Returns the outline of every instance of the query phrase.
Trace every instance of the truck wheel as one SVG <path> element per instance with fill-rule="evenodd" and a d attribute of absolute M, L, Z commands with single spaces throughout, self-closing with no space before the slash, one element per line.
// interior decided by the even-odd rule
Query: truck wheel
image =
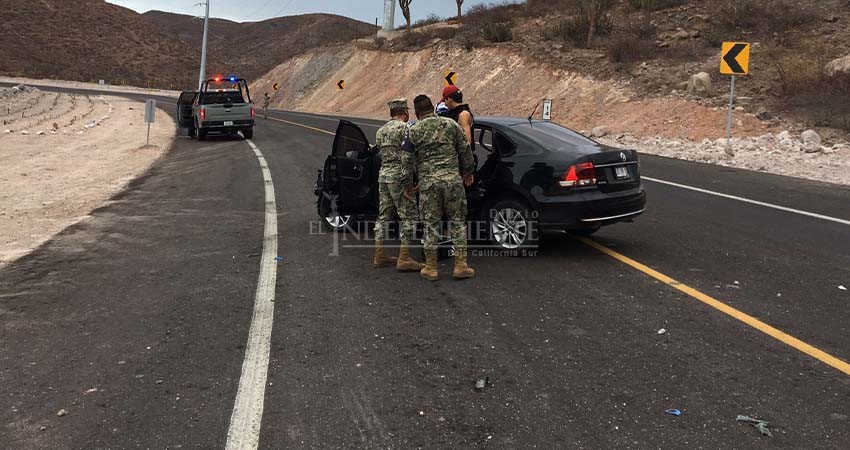
<path fill-rule="evenodd" d="M 207 137 L 207 131 L 203 129 L 198 129 L 197 132 L 197 139 L 200 141 L 205 141 Z"/>
<path fill-rule="evenodd" d="M 242 133 L 245 139 L 252 139 L 253 137 L 253 127 L 245 129 L 244 130 L 243 128 Z"/>

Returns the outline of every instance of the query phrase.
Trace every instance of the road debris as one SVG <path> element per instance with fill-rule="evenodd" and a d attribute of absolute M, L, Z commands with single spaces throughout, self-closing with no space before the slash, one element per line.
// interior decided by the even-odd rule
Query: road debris
<path fill-rule="evenodd" d="M 848 289 L 848 288 L 842 285 L 839 285 L 838 288 L 843 291 L 847 291 Z"/>
<path fill-rule="evenodd" d="M 95 393 L 99 390 L 96 388 L 90 388 L 83 393 L 87 395 L 90 394 Z"/>
<path fill-rule="evenodd" d="M 765 436 L 772 437 L 772 433 L 769 429 L 770 423 L 766 421 L 758 419 L 753 418 L 748 416 L 738 415 L 735 421 L 741 422 L 748 423 Z"/>
<path fill-rule="evenodd" d="M 58 417 L 63 417 L 67 415 L 69 413 L 64 409 L 60 409 L 57 414 Z"/>
<path fill-rule="evenodd" d="M 665 412 L 665 414 L 676 416 L 680 416 L 682 413 L 680 410 L 676 409 L 667 409 Z"/>
<path fill-rule="evenodd" d="M 475 387 L 476 390 L 482 390 L 486 388 L 489 384 L 489 377 L 484 377 L 486 378 L 480 378 L 476 380 Z"/>
<path fill-rule="evenodd" d="M 279 256 L 277 256 L 276 258 L 275 256 L 275 261 L 278 262 L 279 262 L 283 261 L 283 257 Z"/>
<path fill-rule="evenodd" d="M 662 335 L 666 333 L 667 331 L 666 329 L 662 328 L 660 329 L 659 329 L 657 333 L 658 335 Z"/>

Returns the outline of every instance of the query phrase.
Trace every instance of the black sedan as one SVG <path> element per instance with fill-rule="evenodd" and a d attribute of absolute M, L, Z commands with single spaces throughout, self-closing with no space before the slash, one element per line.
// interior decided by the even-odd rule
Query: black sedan
<path fill-rule="evenodd" d="M 471 239 L 488 240 L 498 248 L 510 250 L 534 246 L 544 230 L 559 230 L 579 234 L 592 234 L 604 226 L 633 219 L 645 211 L 646 194 L 641 182 L 638 156 L 635 151 L 607 147 L 555 123 L 517 118 L 480 117 L 474 123 L 474 153 L 477 167 L 475 183 L 467 191 Z M 377 181 L 381 157 L 357 125 L 343 120 L 339 124 L 331 153 L 319 173 L 315 192 L 318 197 L 318 211 L 323 224 L 331 229 L 342 230 L 352 226 L 355 221 L 375 219 L 378 210 Z"/>

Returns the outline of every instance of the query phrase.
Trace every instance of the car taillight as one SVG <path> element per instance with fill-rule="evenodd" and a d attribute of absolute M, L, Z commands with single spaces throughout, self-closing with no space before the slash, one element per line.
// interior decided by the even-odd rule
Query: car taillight
<path fill-rule="evenodd" d="M 250 111 L 250 116 L 252 119 L 255 118 L 255 110 L 253 106 L 251 106 Z"/>
<path fill-rule="evenodd" d="M 206 113 L 204 108 L 201 108 L 200 111 L 200 116 L 201 120 L 205 120 L 206 116 Z"/>
<path fill-rule="evenodd" d="M 570 166 L 559 182 L 561 187 L 570 187 L 596 185 L 597 181 L 596 171 L 592 162 L 584 162 Z"/>

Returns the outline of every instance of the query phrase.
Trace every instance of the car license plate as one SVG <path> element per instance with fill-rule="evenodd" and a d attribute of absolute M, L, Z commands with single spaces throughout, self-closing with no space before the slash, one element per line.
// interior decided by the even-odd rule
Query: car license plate
<path fill-rule="evenodd" d="M 232 121 L 225 121 L 224 124 L 224 126 L 233 126 L 234 122 Z"/>
<path fill-rule="evenodd" d="M 615 177 L 618 179 L 626 179 L 630 178 L 630 173 L 629 175 L 628 167 L 624 166 L 619 166 L 621 167 L 615 167 Z"/>

